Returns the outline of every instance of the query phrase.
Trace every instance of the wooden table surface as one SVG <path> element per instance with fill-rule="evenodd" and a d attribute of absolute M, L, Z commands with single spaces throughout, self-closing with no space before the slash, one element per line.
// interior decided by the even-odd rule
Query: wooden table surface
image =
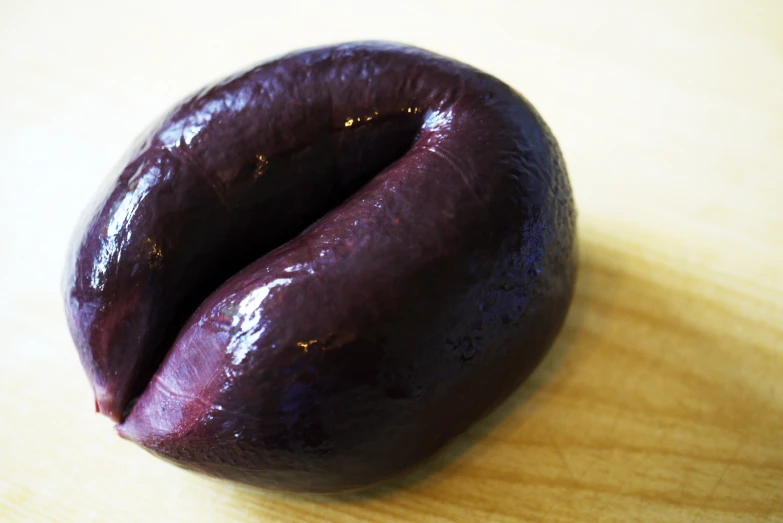
<path fill-rule="evenodd" d="M 0 521 L 149 522 L 264 521 L 783 521 L 783 58 L 783 1 L 608 2 L 406 2 L 152 2 L 11 2 L 0 3 L 0 334 Z M 94 414 L 90 391 L 65 327 L 59 293 L 66 246 L 79 214 L 124 149 L 155 115 L 195 88 L 256 61 L 299 47 L 355 39 L 401 39 L 464 60 L 497 75 L 520 90 L 537 106 L 558 136 L 568 163 L 580 212 L 581 267 L 575 301 L 562 334 L 537 372 L 511 399 L 414 474 L 366 493 L 332 498 L 269 494 L 196 476 L 160 461 L 114 435 L 110 422 Z"/>

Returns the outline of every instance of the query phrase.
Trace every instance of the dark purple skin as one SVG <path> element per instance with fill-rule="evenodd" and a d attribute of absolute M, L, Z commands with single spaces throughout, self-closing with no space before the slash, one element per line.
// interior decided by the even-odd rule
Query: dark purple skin
<path fill-rule="evenodd" d="M 183 467 L 265 488 L 309 492 L 335 492 L 357 489 L 396 476 L 432 454 L 506 398 L 533 369 L 560 330 L 572 296 L 576 270 L 575 211 L 565 166 L 555 138 L 529 103 L 501 81 L 458 62 L 419 49 L 393 44 L 361 43 L 298 52 L 244 71 L 201 91 L 178 105 L 135 147 L 79 237 L 67 270 L 66 305 L 70 329 L 95 392 L 97 409 L 117 421 L 120 435 Z"/>

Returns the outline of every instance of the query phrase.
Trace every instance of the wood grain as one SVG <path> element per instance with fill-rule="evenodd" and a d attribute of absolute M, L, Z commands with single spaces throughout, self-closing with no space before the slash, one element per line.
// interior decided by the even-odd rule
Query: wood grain
<path fill-rule="evenodd" d="M 90 1 L 67 4 L 6 3 L 0 6 L 0 46 L 4 77 L 0 85 L 0 184 L 0 333 L 0 521 L 378 521 L 645 521 L 783 521 L 783 126 L 783 4 L 776 2 L 486 2 L 469 7 L 451 2 L 395 2 L 387 7 L 341 1 L 295 5 L 220 2 L 221 11 L 200 2 L 137 2 L 123 8 Z M 320 43 L 362 38 L 400 39 L 467 60 L 516 86 L 540 109 L 562 143 L 579 203 L 581 264 L 576 297 L 563 332 L 539 369 L 514 396 L 419 470 L 368 492 L 332 497 L 298 496 L 264 493 L 190 474 L 160 461 L 114 436 L 110 423 L 92 413 L 92 400 L 63 321 L 58 288 L 67 242 L 78 216 L 102 177 L 152 116 L 204 82 L 276 53 Z"/>

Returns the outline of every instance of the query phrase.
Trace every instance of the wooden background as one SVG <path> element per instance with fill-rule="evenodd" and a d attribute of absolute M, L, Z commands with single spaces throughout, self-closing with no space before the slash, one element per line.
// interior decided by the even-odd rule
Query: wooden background
<path fill-rule="evenodd" d="M 0 413 L 0 521 L 242 521 L 645 521 L 783 521 L 783 16 L 783 2 L 738 1 L 442 2 L 238 2 L 228 1 L 41 2 L 4 0 L 0 5 Z M 125 148 L 153 117 L 196 87 L 254 62 L 295 48 L 366 38 L 402 40 L 453 56 L 493 73 L 521 90 L 542 112 L 562 144 L 579 204 L 582 260 L 576 298 L 564 331 L 537 373 L 510 400 L 416 473 L 368 493 L 329 498 L 267 494 L 193 475 L 161 462 L 114 435 L 110 422 L 94 414 L 90 392 L 65 328 L 58 290 L 66 246 L 79 213 Z"/>

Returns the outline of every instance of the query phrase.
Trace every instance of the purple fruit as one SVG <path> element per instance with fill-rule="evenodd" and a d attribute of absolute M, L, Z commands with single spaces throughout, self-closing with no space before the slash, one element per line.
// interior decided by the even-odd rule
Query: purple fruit
<path fill-rule="evenodd" d="M 575 211 L 565 166 L 554 136 L 528 102 L 499 80 L 458 62 L 412 47 L 364 42 L 298 52 L 239 73 L 193 95 L 174 108 L 133 149 L 83 229 L 67 266 L 66 307 L 70 329 L 95 392 L 97 409 L 117 422 L 120 435 L 183 467 L 261 487 L 294 491 L 333 492 L 359 488 L 392 477 L 425 459 L 507 397 L 536 365 L 558 332 L 571 301 L 576 269 Z"/>

